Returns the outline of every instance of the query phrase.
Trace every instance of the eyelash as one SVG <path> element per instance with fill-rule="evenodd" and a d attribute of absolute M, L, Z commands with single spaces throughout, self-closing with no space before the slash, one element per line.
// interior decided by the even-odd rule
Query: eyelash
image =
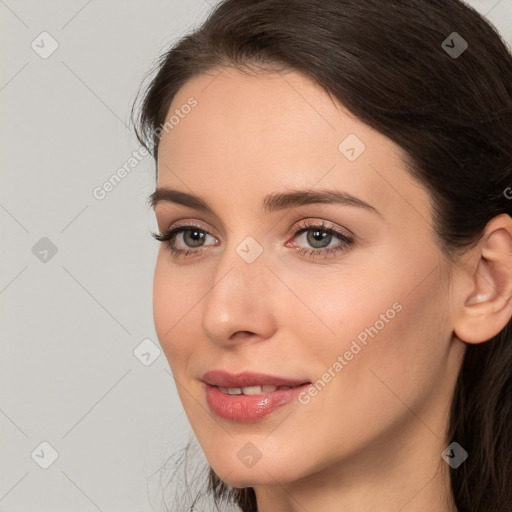
<path fill-rule="evenodd" d="M 324 223 L 319 224 L 308 221 L 303 221 L 292 234 L 294 238 L 308 231 L 319 231 L 332 235 L 341 240 L 337 245 L 321 249 L 309 248 L 295 248 L 301 255 L 305 255 L 312 257 L 319 255 L 323 256 L 327 254 L 333 255 L 351 248 L 354 244 L 354 240 L 350 237 L 331 227 L 326 227 Z M 187 257 L 191 255 L 198 256 L 204 251 L 203 247 L 196 249 L 182 249 L 176 248 L 173 242 L 177 235 L 186 231 L 198 231 L 208 235 L 213 236 L 205 230 L 196 225 L 189 224 L 187 225 L 176 226 L 163 233 L 152 233 L 152 236 L 158 241 L 162 243 L 167 243 L 173 257 Z"/>

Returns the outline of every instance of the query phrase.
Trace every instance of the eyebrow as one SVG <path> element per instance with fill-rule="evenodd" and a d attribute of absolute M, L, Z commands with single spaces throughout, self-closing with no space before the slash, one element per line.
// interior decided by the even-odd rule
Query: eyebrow
<path fill-rule="evenodd" d="M 327 189 L 322 189 L 318 190 L 294 190 L 287 192 L 273 193 L 265 196 L 262 203 L 263 212 L 271 212 L 312 204 L 338 204 L 366 209 L 376 214 L 381 215 L 377 209 L 368 203 L 356 197 L 344 192 Z M 203 199 L 197 196 L 181 191 L 164 187 L 159 187 L 149 197 L 149 201 L 152 208 L 162 202 L 169 202 L 185 206 L 202 212 L 214 214 L 213 208 Z"/>

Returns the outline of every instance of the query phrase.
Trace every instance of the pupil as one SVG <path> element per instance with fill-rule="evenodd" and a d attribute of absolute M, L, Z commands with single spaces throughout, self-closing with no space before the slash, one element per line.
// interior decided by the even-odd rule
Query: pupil
<path fill-rule="evenodd" d="M 321 247 L 325 247 L 326 246 L 321 243 L 326 241 L 328 245 L 332 236 L 330 233 L 325 232 L 317 230 L 315 231 L 310 231 L 308 235 L 308 243 L 310 243 L 313 247 L 317 248 Z M 320 241 L 320 245 L 315 245 L 319 243 Z M 310 234 L 312 234 L 311 238 Z"/>
<path fill-rule="evenodd" d="M 187 233 L 190 233 L 190 236 L 193 242 L 189 245 L 196 247 L 201 245 L 202 239 L 204 237 L 204 233 L 200 231 L 196 230 L 191 230 Z"/>

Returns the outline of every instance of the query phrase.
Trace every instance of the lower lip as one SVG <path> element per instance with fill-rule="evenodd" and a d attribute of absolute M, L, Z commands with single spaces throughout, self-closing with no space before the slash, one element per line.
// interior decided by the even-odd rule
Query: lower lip
<path fill-rule="evenodd" d="M 204 383 L 207 402 L 212 412 L 222 419 L 238 422 L 252 422 L 260 420 L 267 416 L 279 408 L 293 401 L 302 392 L 310 385 L 307 384 L 283 390 L 277 390 L 273 392 L 256 395 L 230 395 L 221 391 L 216 387 Z"/>

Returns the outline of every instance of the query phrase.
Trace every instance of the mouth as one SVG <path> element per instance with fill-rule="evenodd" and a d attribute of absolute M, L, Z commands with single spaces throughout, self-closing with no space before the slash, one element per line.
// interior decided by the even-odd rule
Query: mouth
<path fill-rule="evenodd" d="M 231 388 L 216 386 L 220 391 L 226 394 L 233 395 L 244 395 L 248 396 L 253 395 L 258 395 L 272 393 L 279 390 L 286 390 L 291 389 L 302 386 L 307 383 L 293 386 L 286 385 L 284 386 L 266 385 L 259 385 L 243 387 L 235 387 Z"/>
<path fill-rule="evenodd" d="M 207 372 L 202 376 L 201 380 L 208 385 L 229 389 L 246 389 L 260 387 L 277 387 L 295 387 L 307 383 L 307 379 L 288 378 L 267 374 L 251 372 L 244 372 L 236 374 L 221 370 L 213 370 Z M 267 392 L 276 391 L 273 389 Z M 250 389 L 247 394 L 251 394 Z"/>
<path fill-rule="evenodd" d="M 305 391 L 312 382 L 301 379 L 292 379 L 263 374 L 249 373 L 231 374 L 227 372 L 216 370 L 203 375 L 202 380 L 207 403 L 211 411 L 220 418 L 235 422 L 252 422 L 261 420 L 273 412 L 294 401 L 301 392 Z"/>

